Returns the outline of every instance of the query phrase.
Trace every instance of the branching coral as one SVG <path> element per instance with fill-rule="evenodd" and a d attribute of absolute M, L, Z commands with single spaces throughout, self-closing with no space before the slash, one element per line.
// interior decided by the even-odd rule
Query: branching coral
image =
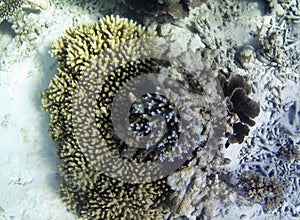
<path fill-rule="evenodd" d="M 268 210 L 272 210 L 278 207 L 283 198 L 283 187 L 281 182 L 275 178 L 273 177 L 270 178 L 262 176 L 261 174 L 253 172 L 248 172 L 244 174 L 239 178 L 239 184 L 238 184 L 240 189 L 247 194 L 248 198 L 257 203 L 262 204 L 263 208 L 267 211 Z"/>
<path fill-rule="evenodd" d="M 10 16 L 12 16 L 15 12 L 15 11 L 19 9 L 24 1 L 25 0 L 1 0 L 0 3 L 0 23 L 4 20 L 5 20 Z"/>
<path fill-rule="evenodd" d="M 59 74 L 55 76 L 42 96 L 43 108 L 50 113 L 50 135 L 58 143 L 58 153 L 62 162 L 60 166 L 62 181 L 60 193 L 68 208 L 81 217 L 89 219 L 162 219 L 162 203 L 169 191 L 166 181 L 162 179 L 147 183 L 133 184 L 114 179 L 97 170 L 93 163 L 93 158 L 88 159 L 87 155 L 96 156 L 101 146 L 96 146 L 87 122 L 78 120 L 85 120 L 85 113 L 89 112 L 91 108 L 85 108 L 84 102 L 79 104 L 81 91 L 75 90 L 80 88 L 79 84 L 90 78 L 94 71 L 105 69 L 105 62 L 100 65 L 93 63 L 98 54 L 108 49 L 132 39 L 147 38 L 155 35 L 155 31 L 139 26 L 134 21 L 112 16 L 101 19 L 98 23 L 71 28 L 67 30 L 64 36 L 54 43 L 52 54 L 57 56 Z M 122 62 L 125 56 L 134 55 L 137 51 L 136 47 L 142 49 L 136 45 L 131 45 L 132 49 L 126 48 L 116 58 L 115 67 L 122 66 L 114 72 L 115 78 L 107 82 L 110 87 L 103 88 L 107 93 L 99 93 L 98 101 L 99 114 L 96 118 L 100 133 L 105 138 L 107 146 L 113 151 L 119 149 L 113 140 L 108 138 L 110 124 L 105 115 L 101 110 L 105 102 L 110 100 L 110 96 L 118 89 L 117 74 L 121 74 L 120 85 L 133 76 L 154 70 L 155 61 L 147 60 L 134 61 L 123 67 Z M 86 148 L 79 146 L 77 132 L 82 132 L 87 139 L 82 138 L 81 145 L 88 144 Z M 101 78 L 92 78 L 95 83 L 101 83 Z M 78 126 L 74 128 L 76 121 Z"/>
<path fill-rule="evenodd" d="M 48 88 L 42 95 L 43 108 L 50 113 L 50 135 L 58 143 L 58 153 L 62 162 L 60 166 L 62 177 L 61 196 L 70 209 L 83 218 L 104 219 L 161 219 L 163 214 L 169 210 L 166 204 L 171 190 L 165 177 L 178 168 L 195 154 L 202 155 L 198 164 L 205 164 L 213 159 L 220 146 L 220 138 L 224 132 L 219 132 L 224 124 L 226 110 L 217 81 L 217 73 L 211 70 L 206 62 L 199 62 L 199 56 L 190 52 L 183 53 L 174 60 L 170 49 L 177 45 L 170 46 L 168 41 L 154 41 L 155 31 L 139 26 L 134 22 L 123 18 L 110 16 L 104 18 L 95 24 L 78 26 L 67 30 L 64 36 L 54 43 L 52 54 L 57 57 L 59 74 L 52 79 Z M 122 121 L 126 118 L 130 119 L 128 123 Z"/>

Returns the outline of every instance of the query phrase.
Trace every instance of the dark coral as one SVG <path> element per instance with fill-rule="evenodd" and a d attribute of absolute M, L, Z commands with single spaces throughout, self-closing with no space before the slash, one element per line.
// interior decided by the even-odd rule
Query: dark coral
<path fill-rule="evenodd" d="M 240 144 L 244 141 L 244 137 L 248 135 L 250 130 L 249 130 L 248 126 L 240 122 L 235 122 L 237 123 L 234 123 L 232 127 L 233 127 L 233 134 L 230 135 L 228 139 L 229 143 L 238 143 Z"/>
<path fill-rule="evenodd" d="M 251 92 L 251 87 L 245 80 L 242 75 L 232 75 L 227 79 L 223 74 L 219 74 L 218 78 L 220 83 L 223 90 L 224 95 L 226 99 L 229 119 L 228 122 L 229 126 L 234 130 L 227 133 L 228 139 L 226 144 L 227 148 L 231 143 L 243 143 L 244 137 L 249 134 L 249 130 L 248 126 L 254 126 L 256 122 L 252 119 L 259 115 L 260 109 L 259 103 L 255 102 L 248 96 Z M 237 117 L 236 119 L 235 114 Z"/>
<path fill-rule="evenodd" d="M 259 104 L 247 96 L 247 91 L 243 88 L 239 87 L 234 90 L 229 98 L 229 109 L 228 109 L 230 113 L 236 113 L 238 116 L 241 122 L 248 124 L 250 126 L 255 126 L 255 121 L 251 118 L 255 118 L 260 113 Z"/>
<path fill-rule="evenodd" d="M 146 23 L 155 18 L 156 21 L 160 21 L 162 22 L 182 18 L 188 15 L 189 11 L 193 8 L 197 6 L 206 1 L 202 0 L 203 1 L 197 0 L 148 0 L 144 1 L 134 0 L 121 0 L 125 5 L 131 9 L 135 10 L 145 23 Z"/>

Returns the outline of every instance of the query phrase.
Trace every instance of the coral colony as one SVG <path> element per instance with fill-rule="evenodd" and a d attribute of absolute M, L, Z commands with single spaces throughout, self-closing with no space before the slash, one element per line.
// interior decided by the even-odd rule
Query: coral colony
<path fill-rule="evenodd" d="M 78 84 L 79 79 L 85 74 L 84 70 L 90 67 L 92 58 L 104 50 L 124 41 L 135 38 L 150 37 L 156 35 L 152 30 L 139 26 L 131 20 L 112 16 L 101 19 L 97 24 L 78 26 L 67 30 L 65 36 L 56 41 L 51 52 L 57 57 L 59 65 L 59 73 L 50 83 L 49 87 L 43 94 L 43 108 L 49 112 L 51 117 L 50 130 L 51 137 L 58 143 L 58 152 L 62 162 L 60 168 L 63 179 L 60 191 L 62 198 L 70 209 L 81 217 L 91 219 L 162 219 L 163 211 L 163 204 L 170 190 L 164 178 L 154 182 L 139 184 L 132 184 L 116 180 L 97 171 L 86 158 L 76 142 L 74 132 L 86 132 L 88 137 L 92 137 L 89 130 L 89 124 L 75 131 L 72 125 L 72 109 L 77 104 L 72 102 L 79 99 L 74 99 L 75 88 Z M 118 77 L 118 71 L 122 71 L 122 78 L 114 80 L 113 78 L 108 82 L 107 87 L 100 96 L 95 108 L 101 110 L 112 99 L 117 88 L 118 82 L 122 85 L 122 81 L 129 77 L 133 77 L 146 71 L 152 71 L 151 61 L 143 61 L 146 63 L 132 63 L 116 72 L 110 77 Z M 96 118 L 101 138 L 111 150 L 120 151 L 122 147 L 114 141 L 110 130 L 109 115 L 100 111 Z M 97 157 L 104 150 L 93 144 L 93 140 L 89 139 L 89 146 L 84 150 L 94 155 L 94 161 Z M 85 117 L 81 113 L 90 109 L 75 111 L 76 118 Z M 101 65 L 94 68 L 104 68 L 105 64 Z"/>
<path fill-rule="evenodd" d="M 59 66 L 58 73 L 50 83 L 49 87 L 43 94 L 42 102 L 44 109 L 50 113 L 50 136 L 57 142 L 58 152 L 62 162 L 60 168 L 63 180 L 61 186 L 60 193 L 68 208 L 73 211 L 81 217 L 103 219 L 111 218 L 124 219 L 163 219 L 163 215 L 172 209 L 170 201 L 171 188 L 167 183 L 166 177 L 147 183 L 134 184 L 116 180 L 102 173 L 95 168 L 106 148 L 101 147 L 104 143 L 113 153 L 128 159 L 129 148 L 114 136 L 111 120 L 111 104 L 116 93 L 121 86 L 130 79 L 147 73 L 156 72 L 161 68 L 159 60 L 151 59 L 144 59 L 133 61 L 124 65 L 120 62 L 127 56 L 130 56 L 139 50 L 146 49 L 135 46 L 130 50 L 109 55 L 115 57 L 113 65 L 115 69 L 112 73 L 108 72 L 108 66 L 105 62 L 105 58 L 95 62 L 91 62 L 100 52 L 131 39 L 155 37 L 156 33 L 152 30 L 138 25 L 131 20 L 114 16 L 102 18 L 97 24 L 83 25 L 68 29 L 63 37 L 56 41 L 51 52 L 56 56 Z M 136 149 L 130 156 L 129 160 L 136 163 L 159 160 L 174 161 L 190 150 L 195 151 L 200 147 L 203 152 L 217 152 L 216 146 L 204 147 L 205 134 L 205 125 L 210 123 L 207 117 L 209 113 L 202 114 L 198 111 L 214 104 L 205 103 L 204 98 L 199 98 L 198 106 L 194 104 L 195 100 L 191 100 L 192 94 L 187 91 L 191 89 L 196 93 L 203 93 L 202 84 L 213 85 L 211 81 L 216 82 L 216 74 L 213 79 L 208 79 L 211 72 L 205 69 L 205 63 L 198 69 L 199 73 L 182 80 L 182 91 L 178 90 L 173 96 L 180 96 L 184 103 L 182 112 L 178 112 L 177 107 L 172 105 L 167 98 L 158 93 L 148 93 L 143 95 L 140 100 L 135 101 L 130 111 L 130 125 L 132 132 L 140 132 L 147 136 L 150 131 L 148 118 L 158 114 L 165 118 L 167 128 L 166 133 L 155 147 L 146 146 L 144 150 Z M 103 86 L 96 97 L 97 101 L 89 103 L 84 101 L 81 90 L 76 92 L 76 87 L 80 84 L 87 88 L 87 93 L 98 89 L 88 79 L 96 72 L 106 75 Z M 180 121 L 187 120 L 190 127 L 194 129 L 193 134 L 179 146 L 173 145 L 181 135 Z M 96 123 L 94 128 L 89 121 L 88 115 L 94 114 Z M 80 147 L 75 137 L 79 134 L 84 134 L 80 141 L 84 148 Z M 102 83 L 102 77 L 91 78 L 92 82 Z M 122 173 L 135 172 L 134 168 L 126 167 Z M 112 169 L 122 169 L 119 164 L 111 164 Z M 162 128 L 164 126 L 153 122 L 152 126 Z M 186 56 L 184 60 L 190 62 L 190 57 Z M 165 62 L 164 67 L 171 65 Z M 187 71 L 180 74 L 187 75 Z M 198 82 L 200 76 L 204 78 Z M 199 109 L 194 112 L 192 108 Z M 207 134 L 209 130 L 207 126 L 206 130 Z M 172 68 L 175 75 L 176 70 Z M 110 164 L 109 159 L 106 164 Z M 199 121 L 201 117 L 203 121 Z"/>

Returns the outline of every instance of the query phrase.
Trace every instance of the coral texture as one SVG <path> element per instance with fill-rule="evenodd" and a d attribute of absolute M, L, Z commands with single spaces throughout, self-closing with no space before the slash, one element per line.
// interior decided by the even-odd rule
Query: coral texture
<path fill-rule="evenodd" d="M 299 202 L 299 194 L 298 190 L 300 185 L 299 178 L 299 141 L 294 137 L 290 135 L 290 132 L 285 127 L 276 125 L 272 121 L 267 124 L 263 124 L 249 139 L 246 146 L 243 146 L 239 155 L 240 159 L 239 163 L 241 166 L 238 174 L 240 181 L 240 189 L 245 191 L 242 194 L 252 202 L 260 203 L 263 207 L 264 211 L 274 213 L 279 212 L 283 217 L 290 218 L 287 216 L 300 217 L 299 212 L 297 210 L 297 205 Z"/>
<path fill-rule="evenodd" d="M 13 15 L 21 6 L 24 1 L 25 0 L 1 0 L 0 3 L 0 23 L 8 18 L 8 17 Z"/>
<path fill-rule="evenodd" d="M 269 178 L 265 177 L 258 173 L 252 172 L 247 172 L 242 175 L 239 180 L 239 188 L 244 192 L 246 192 L 247 196 L 254 202 L 261 204 L 265 210 L 272 210 L 278 207 L 283 198 L 283 188 L 282 184 L 279 180 L 274 177 Z"/>
<path fill-rule="evenodd" d="M 57 143 L 59 156 L 61 160 L 60 168 L 62 179 L 60 191 L 63 200 L 71 210 L 81 217 L 88 219 L 162 219 L 162 204 L 165 197 L 170 190 L 164 179 L 146 183 L 136 184 L 120 181 L 107 176 L 99 171 L 93 166 L 93 155 L 97 155 L 101 149 L 95 145 L 93 135 L 89 129 L 89 122 L 81 121 L 80 126 L 74 128 L 73 120 L 87 119 L 83 116 L 90 111 L 84 104 L 80 105 L 76 102 L 82 100 L 79 92 L 75 92 L 80 80 L 90 79 L 94 71 L 111 71 L 104 68 L 107 63 L 92 62 L 103 51 L 125 42 L 131 39 L 144 38 L 155 36 L 155 31 L 140 26 L 131 20 L 112 16 L 101 19 L 98 23 L 70 28 L 66 31 L 64 36 L 54 43 L 52 54 L 56 56 L 59 65 L 58 74 L 51 81 L 48 88 L 42 95 L 43 108 L 50 113 L 50 135 Z M 98 102 L 92 110 L 98 109 L 96 119 L 101 136 L 105 137 L 106 144 L 111 150 L 120 151 L 109 130 L 110 124 L 108 120 L 109 115 L 102 111 L 102 106 L 111 101 L 112 96 L 120 85 L 136 75 L 152 71 L 156 61 L 142 60 L 121 65 L 124 57 L 133 55 L 142 48 L 136 45 L 130 45 L 133 47 L 124 49 L 118 55 L 114 64 L 117 68 L 110 77 L 106 88 L 103 88 L 103 93 L 99 92 Z M 76 137 L 76 132 L 83 132 L 89 138 L 82 140 L 84 144 L 88 144 L 87 148 L 81 148 Z M 96 83 L 101 83 L 101 79 L 91 78 Z M 88 160 L 85 153 L 91 153 L 92 157 Z M 122 77 L 118 79 L 119 73 Z M 78 114 L 81 110 L 82 115 Z"/>
<path fill-rule="evenodd" d="M 14 16 L 16 12 L 25 6 L 30 9 L 45 9 L 48 5 L 48 1 L 46 0 L 1 0 L 0 3 L 0 23 L 6 20 L 12 16 Z"/>

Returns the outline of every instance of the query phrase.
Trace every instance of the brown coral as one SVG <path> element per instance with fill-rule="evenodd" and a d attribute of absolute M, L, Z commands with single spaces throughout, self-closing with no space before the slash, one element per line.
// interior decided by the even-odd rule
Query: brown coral
<path fill-rule="evenodd" d="M 231 75 L 228 80 L 223 74 L 219 74 L 218 78 L 222 88 L 223 88 L 223 92 L 227 102 L 228 116 L 229 118 L 227 122 L 228 123 L 227 130 L 228 142 L 227 140 L 226 147 L 227 147 L 232 143 L 243 143 L 244 137 L 248 135 L 249 131 L 248 125 L 250 126 L 254 126 L 256 122 L 252 119 L 259 115 L 260 109 L 259 103 L 256 102 L 247 96 L 251 93 L 251 87 L 244 79 L 241 75 Z M 229 131 L 231 127 L 232 131 Z"/>

